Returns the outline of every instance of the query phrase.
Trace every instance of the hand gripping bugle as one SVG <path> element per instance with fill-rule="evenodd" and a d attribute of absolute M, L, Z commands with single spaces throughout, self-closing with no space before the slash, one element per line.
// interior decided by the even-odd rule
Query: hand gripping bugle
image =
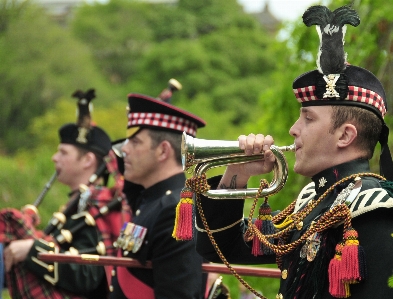
<path fill-rule="evenodd" d="M 55 228 L 64 224 L 66 220 L 67 217 L 75 210 L 78 205 L 81 194 L 80 190 L 70 199 L 70 202 L 66 209 L 61 213 L 62 212 L 57 212 L 53 214 L 53 216 L 48 225 L 44 230 L 44 233 L 47 235 L 51 234 Z M 97 169 L 95 173 L 89 178 L 88 186 L 89 186 L 95 183 L 99 177 L 101 177 L 104 173 L 106 169 L 106 165 L 105 160 Z"/>
<path fill-rule="evenodd" d="M 245 155 L 244 150 L 240 150 L 238 141 L 209 140 L 194 138 L 183 132 L 181 148 L 183 169 L 184 171 L 195 165 L 194 172 L 194 176 L 200 176 L 210 169 L 213 168 L 231 164 L 245 163 L 258 160 L 263 159 L 264 155 L 263 153 L 251 155 Z M 274 177 L 269 186 L 260 193 L 260 197 L 264 197 L 276 193 L 282 189 L 286 182 L 288 175 L 288 166 L 283 151 L 295 151 L 294 145 L 280 147 L 273 145 L 269 148 L 277 158 L 273 169 Z M 213 199 L 227 199 L 254 198 L 258 193 L 258 188 L 252 188 L 250 189 L 229 189 L 209 190 L 202 194 Z"/>

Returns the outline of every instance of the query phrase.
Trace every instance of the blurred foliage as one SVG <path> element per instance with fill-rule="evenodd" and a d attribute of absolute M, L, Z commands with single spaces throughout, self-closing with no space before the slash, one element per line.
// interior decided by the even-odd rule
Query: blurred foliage
<path fill-rule="evenodd" d="M 12 153 L 21 147 L 30 148 L 32 144 L 32 140 L 27 132 L 30 121 L 52 107 L 57 99 L 61 96 L 72 93 L 75 89 L 100 85 L 101 89 L 109 95 L 101 75 L 96 71 L 88 48 L 73 37 L 67 28 L 62 28 L 47 15 L 42 7 L 34 5 L 27 1 L 13 2 L 6 0 L 0 0 L 2 7 L 0 14 L 9 16 L 1 20 L 4 24 L 0 34 L 0 81 L 0 103 L 2 108 L 0 112 L 0 127 L 8 130 L 0 130 L 0 149 Z"/>
<path fill-rule="evenodd" d="M 0 0 L 0 123 L 0 166 L 2 170 L 0 177 L 0 207 L 20 207 L 35 200 L 54 170 L 50 157 L 56 151 L 59 127 L 68 122 L 75 122 L 76 100 L 71 97 L 73 90 L 95 88 L 97 97 L 94 101 L 93 120 L 107 131 L 113 140 L 122 138 L 125 134 L 127 94 L 133 92 L 157 96 L 172 76 L 183 84 L 183 89 L 174 95 L 172 103 L 204 118 L 208 125 L 198 132 L 198 138 L 229 140 L 235 140 L 239 134 L 260 133 L 273 135 L 277 145 L 290 145 L 294 139 L 287 133 L 298 116 L 299 106 L 292 92 L 292 81 L 299 75 L 314 68 L 319 41 L 315 28 L 307 28 L 300 20 L 284 24 L 277 36 L 269 33 L 249 15 L 245 14 L 235 0 L 180 0 L 177 5 L 148 4 L 130 0 L 113 0 L 106 3 L 86 3 L 74 10 L 71 21 L 66 27 L 57 23 L 41 8 L 27 1 Z M 329 6 L 331 10 L 351 2 L 360 15 L 361 22 L 357 29 L 348 25 L 345 45 L 349 62 L 369 69 L 384 83 L 389 108 L 393 107 L 392 60 L 393 4 L 380 0 L 336 0 Z M 289 175 L 285 188 L 269 200 L 273 210 L 282 209 L 296 198 L 299 191 L 309 180 L 293 173 L 294 155 L 287 152 Z M 44 226 L 51 216 L 65 201 L 68 190 L 60 184 L 55 183 L 39 208 Z M 269 298 L 274 298 L 278 285 L 278 279 L 246 277 L 246 282 Z M 239 298 L 239 284 L 234 276 L 224 275 L 224 281 L 231 289 L 232 299 Z M 378 172 L 379 145 L 372 161 L 372 170 Z M 258 187 L 260 177 L 252 178 L 250 187 Z M 390 128 L 393 124 L 392 117 L 389 113 L 385 119 Z M 252 201 L 247 201 L 245 215 L 247 216 Z M 222 169 L 216 169 L 212 175 L 218 174 Z"/>

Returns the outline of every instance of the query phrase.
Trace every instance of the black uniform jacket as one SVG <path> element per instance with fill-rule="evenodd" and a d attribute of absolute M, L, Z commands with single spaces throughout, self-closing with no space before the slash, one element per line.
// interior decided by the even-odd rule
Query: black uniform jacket
<path fill-rule="evenodd" d="M 152 261 L 152 269 L 143 269 L 131 268 L 127 269 L 132 276 L 129 280 L 129 285 L 121 287 L 119 283 L 122 279 L 119 275 L 125 275 L 118 270 L 112 280 L 113 286 L 113 291 L 110 298 L 114 299 L 129 298 L 185 299 L 202 299 L 204 288 L 202 270 L 202 257 L 195 251 L 195 241 L 176 241 L 172 236 L 174 226 L 176 207 L 180 199 L 180 193 L 185 183 L 185 175 L 180 173 L 156 184 L 149 188 L 144 190 L 134 199 L 128 200 L 133 211 L 132 222 L 148 229 L 141 248 L 135 253 L 129 252 L 126 256 L 136 259 L 143 264 L 147 261 Z M 140 287 L 133 287 L 133 281 Z M 142 287 L 145 294 L 140 294 Z"/>
<path fill-rule="evenodd" d="M 388 287 L 387 281 L 393 270 L 393 208 L 393 200 L 386 191 L 382 189 L 378 179 L 366 175 L 362 177 L 362 184 L 361 191 L 350 206 L 353 227 L 359 234 L 358 239 L 366 254 L 367 278 L 359 283 L 350 285 L 351 298 L 358 299 L 383 298 L 393 298 L 393 289 Z M 333 257 L 336 244 L 342 240 L 343 232 L 343 226 L 339 225 L 323 232 L 324 242 L 321 246 L 314 261 L 309 262 L 299 256 L 303 243 L 293 251 L 284 256 L 281 270 L 288 274 L 283 276 L 277 298 L 301 298 L 305 299 L 314 298 L 334 298 L 329 294 L 328 269 L 329 262 Z M 242 237 L 248 222 L 244 221 L 239 224 L 226 230 L 214 233 L 215 239 L 227 260 L 232 263 L 243 264 L 258 264 L 275 263 L 275 255 L 255 256 L 251 254 L 252 243 L 246 243 Z M 312 178 L 313 182 L 306 186 L 301 192 L 297 200 L 295 211 L 303 208 L 310 200 L 315 200 L 337 181 L 352 174 L 369 172 L 368 160 L 355 160 L 323 171 Z M 209 228 L 213 230 L 229 226 L 243 217 L 244 200 L 212 200 L 202 196 L 202 204 Z M 292 242 L 298 239 L 310 226 L 311 221 L 315 220 L 330 208 L 337 195 L 351 181 L 347 181 L 344 186 L 337 186 L 303 221 L 303 227 L 300 231 L 296 230 L 292 231 L 288 241 Z M 208 260 L 214 262 L 221 262 L 220 258 L 216 254 L 206 233 L 199 231 L 197 235 L 197 251 Z M 197 212 L 197 227 L 204 228 L 200 217 Z M 213 189 L 219 183 L 218 178 L 214 178 L 215 182 L 209 181 Z"/>
<path fill-rule="evenodd" d="M 41 239 L 35 240 L 25 261 L 25 266 L 37 276 L 56 287 L 69 291 L 74 294 L 88 298 L 94 299 L 107 298 L 108 288 L 104 267 L 88 265 L 68 263 L 49 263 L 43 262 L 37 258 L 38 253 L 48 253 L 52 252 L 59 253 L 63 253 L 67 251 L 72 247 L 80 251 L 84 249 L 91 249 L 96 247 L 98 242 L 102 240 L 101 234 L 96 226 L 91 226 L 85 225 L 73 234 L 72 241 L 59 243 L 47 242 Z M 68 217 L 62 229 L 66 230 L 70 230 L 74 227 L 85 221 L 85 212 L 80 213 L 76 213 Z M 55 238 L 61 232 L 56 228 L 52 234 Z"/>

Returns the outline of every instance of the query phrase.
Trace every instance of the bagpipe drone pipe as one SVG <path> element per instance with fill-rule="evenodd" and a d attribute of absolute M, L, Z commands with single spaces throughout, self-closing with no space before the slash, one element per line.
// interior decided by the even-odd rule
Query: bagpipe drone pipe
<path fill-rule="evenodd" d="M 50 179 L 41 193 L 33 204 L 24 206 L 21 210 L 6 208 L 0 210 L 0 243 L 4 249 L 11 241 L 26 239 L 40 239 L 56 244 L 60 248 L 68 248 L 60 251 L 79 253 L 78 248 L 70 247 L 73 235 L 87 225 L 96 226 L 102 237 L 102 241 L 95 248 L 86 251 L 92 253 L 111 255 L 115 253 L 112 244 L 116 239 L 123 223 L 129 221 L 129 212 L 125 197 L 122 191 L 124 183 L 123 177 L 118 170 L 117 159 L 112 149 L 104 159 L 104 164 L 99 166 L 95 174 L 91 176 L 87 185 L 81 185 L 80 190 L 71 197 L 63 211 L 54 213 L 47 227 L 43 230 L 36 229 L 39 222 L 38 206 L 56 178 L 55 173 Z M 4 278 L 12 298 L 30 298 L 20 294 L 17 290 L 29 288 L 38 293 L 45 294 L 46 298 L 83 298 L 54 287 L 48 282 L 38 277 L 23 267 L 23 263 L 18 263 L 5 275 L 0 272 L 1 278 Z M 84 212 L 85 220 L 66 230 L 62 228 L 67 219 L 74 214 L 80 204 L 81 198 L 87 201 Z M 96 185 L 99 179 L 106 175 L 112 175 L 114 179 L 114 186 L 110 187 Z M 53 231 L 61 231 L 58 235 L 54 236 Z M 106 269 L 107 277 L 111 269 Z M 84 248 L 81 253 L 86 252 Z"/>

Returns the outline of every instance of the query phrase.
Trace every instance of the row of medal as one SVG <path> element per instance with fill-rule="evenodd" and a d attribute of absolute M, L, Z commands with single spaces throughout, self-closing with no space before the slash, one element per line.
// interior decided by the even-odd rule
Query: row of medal
<path fill-rule="evenodd" d="M 130 222 L 128 222 L 123 225 L 118 238 L 114 243 L 114 248 L 120 248 L 124 250 L 123 255 L 128 255 L 129 251 L 130 252 L 136 253 L 140 248 L 143 243 L 145 237 L 147 232 L 147 228 Z"/>

